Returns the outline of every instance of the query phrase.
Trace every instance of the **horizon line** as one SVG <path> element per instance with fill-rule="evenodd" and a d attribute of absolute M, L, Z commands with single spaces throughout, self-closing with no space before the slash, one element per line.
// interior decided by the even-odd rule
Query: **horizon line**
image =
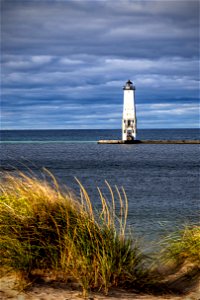
<path fill-rule="evenodd" d="M 83 130 L 123 130 L 120 128 L 86 128 L 79 128 L 81 129 L 73 128 L 17 128 L 13 129 L 7 128 L 2 128 L 4 129 L 0 129 L 0 131 L 9 131 L 30 130 L 64 130 L 74 130 L 78 131 Z M 161 128 L 141 128 L 136 130 L 174 130 L 174 129 L 178 130 L 195 129 L 200 130 L 200 128 L 196 127 L 180 127 L 166 128 L 159 127 Z"/>

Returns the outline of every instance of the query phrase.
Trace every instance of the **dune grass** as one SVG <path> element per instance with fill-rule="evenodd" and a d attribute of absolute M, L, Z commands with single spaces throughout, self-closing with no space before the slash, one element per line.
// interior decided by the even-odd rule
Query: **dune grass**
<path fill-rule="evenodd" d="M 104 289 L 106 294 L 111 286 L 116 286 L 135 281 L 143 275 L 143 255 L 139 249 L 137 241 L 130 238 L 125 237 L 125 230 L 128 208 L 128 204 L 125 192 L 116 187 L 116 191 L 120 205 L 119 217 L 115 210 L 116 201 L 113 190 L 106 181 L 110 194 L 111 201 L 109 203 L 99 188 L 99 194 L 102 205 L 101 211 L 97 212 L 93 208 L 87 191 L 77 179 L 80 189 L 80 199 L 70 192 L 62 193 L 54 177 L 50 174 L 51 179 L 49 184 L 46 180 L 42 180 L 19 173 L 16 177 L 8 175 L 1 187 L 0 206 L 0 225 L 1 232 L 0 236 L 2 265 L 18 272 L 23 280 L 29 281 L 33 273 L 37 273 L 37 270 L 45 272 L 53 272 L 64 280 L 70 277 L 77 281 L 82 287 L 84 296 L 90 288 Z"/>
<path fill-rule="evenodd" d="M 161 243 L 163 247 L 161 254 L 161 258 L 164 264 L 169 265 L 174 265 L 176 269 L 180 268 L 184 265 L 190 265 L 193 267 L 200 268 L 200 225 L 185 225 L 182 229 L 178 229 L 168 236 L 164 238 L 164 239 Z"/>
<path fill-rule="evenodd" d="M 126 235 L 126 225 L 128 210 L 128 202 L 124 189 L 116 187 L 113 190 L 107 181 L 106 185 L 110 195 L 109 201 L 98 187 L 99 197 L 101 201 L 101 208 L 98 212 L 94 207 L 86 190 L 77 178 L 77 183 L 80 189 L 80 197 L 68 191 L 63 192 L 54 177 L 46 169 L 49 179 L 38 180 L 35 176 L 28 176 L 20 172 L 15 176 L 8 174 L 0 187 L 0 253 L 2 266 L 7 270 L 14 270 L 19 276 L 21 285 L 29 284 L 37 276 L 53 274 L 54 278 L 63 281 L 73 280 L 82 287 L 83 295 L 86 296 L 89 290 L 94 289 L 102 290 L 107 294 L 111 287 L 136 287 L 143 290 L 158 287 L 159 282 L 163 282 L 163 277 L 161 273 L 156 271 L 158 266 L 150 267 L 147 257 L 143 254 L 136 238 Z M 166 238 L 163 244 L 164 249 L 161 256 L 161 263 L 168 266 L 170 261 L 177 265 L 190 262 L 194 267 L 199 268 L 200 262 L 200 227 L 187 227 L 183 230 Z"/>

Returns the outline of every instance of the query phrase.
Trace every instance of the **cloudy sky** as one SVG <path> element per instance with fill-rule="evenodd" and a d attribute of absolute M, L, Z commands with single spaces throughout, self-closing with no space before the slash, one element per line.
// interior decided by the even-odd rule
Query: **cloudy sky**
<path fill-rule="evenodd" d="M 1 125 L 3 129 L 88 128 L 120 128 L 121 124 L 123 95 L 122 85 L 130 78 L 136 86 L 136 97 L 138 128 L 193 128 L 198 127 L 199 119 L 198 85 L 199 71 L 199 1 L 189 0 L 79 0 L 1 0 L 2 26 L 2 115 Z"/>

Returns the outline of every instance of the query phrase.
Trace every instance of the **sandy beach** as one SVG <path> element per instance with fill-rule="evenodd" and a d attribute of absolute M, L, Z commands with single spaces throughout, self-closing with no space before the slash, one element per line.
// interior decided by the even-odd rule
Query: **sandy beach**
<path fill-rule="evenodd" d="M 11 299 L 12 300 L 80 300 L 84 299 L 81 294 L 81 290 L 75 283 L 68 284 L 55 281 L 35 284 L 29 288 L 25 291 L 20 291 L 15 287 L 13 277 L 11 276 L 5 276 L 0 279 L 0 299 L 3 300 Z M 200 300 L 200 287 L 198 284 L 193 290 L 184 295 L 155 295 L 139 293 L 132 291 L 128 291 L 121 289 L 111 289 L 108 295 L 104 295 L 103 293 L 99 292 L 90 292 L 86 299 L 91 300 L 104 300 L 108 299 L 113 300 L 115 299 L 124 300 L 132 299 L 137 300 L 175 300 Z"/>

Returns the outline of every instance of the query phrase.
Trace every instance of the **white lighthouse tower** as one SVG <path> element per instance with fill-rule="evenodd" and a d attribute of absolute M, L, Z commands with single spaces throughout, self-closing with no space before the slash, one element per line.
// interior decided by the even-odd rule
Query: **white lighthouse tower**
<path fill-rule="evenodd" d="M 125 85 L 123 89 L 124 91 L 124 102 L 123 111 L 122 130 L 122 140 L 124 141 L 128 141 L 135 140 L 136 138 L 136 132 L 137 128 L 136 119 L 135 97 L 135 88 L 130 80 L 128 80 Z"/>

